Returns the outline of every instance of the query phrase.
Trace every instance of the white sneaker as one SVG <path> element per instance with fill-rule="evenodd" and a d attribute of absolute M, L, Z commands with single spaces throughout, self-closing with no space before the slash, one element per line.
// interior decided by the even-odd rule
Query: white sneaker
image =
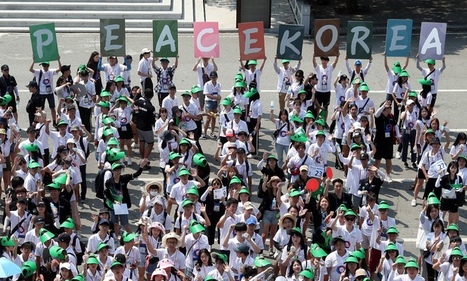
<path fill-rule="evenodd" d="M 248 159 L 252 159 L 254 156 L 252 154 L 248 154 L 247 157 Z"/>
<path fill-rule="evenodd" d="M 130 157 L 127 157 L 127 165 L 132 165 L 132 161 Z"/>
<path fill-rule="evenodd" d="M 131 146 L 132 148 L 136 148 L 136 143 L 134 142 L 132 142 Z"/>
<path fill-rule="evenodd" d="M 416 199 L 412 199 L 411 204 L 412 207 L 416 207 L 417 206 L 417 202 Z"/>
<path fill-rule="evenodd" d="M 392 183 L 393 181 L 390 175 L 388 175 L 386 176 L 386 180 L 388 183 Z"/>
<path fill-rule="evenodd" d="M 396 157 L 397 159 L 401 159 L 401 153 L 398 151 L 396 151 Z"/>

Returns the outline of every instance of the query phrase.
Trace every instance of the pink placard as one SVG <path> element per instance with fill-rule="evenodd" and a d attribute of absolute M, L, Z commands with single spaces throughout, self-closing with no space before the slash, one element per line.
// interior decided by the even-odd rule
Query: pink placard
<path fill-rule="evenodd" d="M 218 22 L 194 22 L 194 54 L 195 58 L 203 57 L 204 58 L 208 58 L 212 57 L 215 58 L 219 58 L 220 54 L 219 41 L 219 29 Z"/>

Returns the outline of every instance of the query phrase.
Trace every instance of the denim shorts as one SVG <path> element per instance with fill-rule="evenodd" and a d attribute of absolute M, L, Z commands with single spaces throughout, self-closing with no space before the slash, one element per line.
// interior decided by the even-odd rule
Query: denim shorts
<path fill-rule="evenodd" d="M 205 108 L 208 110 L 213 110 L 217 109 L 218 106 L 218 102 L 215 100 L 206 100 L 205 103 Z"/>
<path fill-rule="evenodd" d="M 129 219 L 128 215 L 115 215 L 114 211 L 112 210 L 110 210 L 110 216 L 112 223 L 120 223 L 121 226 L 125 226 L 129 224 Z"/>
<path fill-rule="evenodd" d="M 263 224 L 278 224 L 279 216 L 279 210 L 273 211 L 265 210 L 265 211 L 262 218 Z"/>

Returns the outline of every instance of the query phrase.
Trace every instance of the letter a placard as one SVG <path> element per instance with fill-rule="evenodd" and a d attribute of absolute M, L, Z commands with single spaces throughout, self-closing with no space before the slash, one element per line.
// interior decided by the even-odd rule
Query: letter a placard
<path fill-rule="evenodd" d="M 372 51 L 372 41 L 373 21 L 348 21 L 347 38 L 347 58 L 368 59 L 371 57 Z"/>
<path fill-rule="evenodd" d="M 176 57 L 178 54 L 178 25 L 177 20 L 153 20 L 153 48 L 155 56 L 160 57 Z"/>
<path fill-rule="evenodd" d="M 264 36 L 264 22 L 249 22 L 247 23 L 239 23 L 238 26 L 239 43 L 240 57 L 243 60 L 264 59 L 265 55 Z"/>
<path fill-rule="evenodd" d="M 194 56 L 197 58 L 201 57 L 206 58 L 212 57 L 217 58 L 220 56 L 219 35 L 219 26 L 218 22 L 194 22 Z"/>
<path fill-rule="evenodd" d="M 413 21 L 410 19 L 389 19 L 387 22 L 386 40 L 385 51 L 387 57 L 408 57 L 409 55 L 411 46 L 412 28 Z"/>
<path fill-rule="evenodd" d="M 59 57 L 57 40 L 55 31 L 55 27 L 54 23 L 47 23 L 49 24 L 33 25 L 29 26 L 29 29 L 34 61 L 36 63 L 44 61 L 53 61 L 58 60 Z"/>
<path fill-rule="evenodd" d="M 276 54 L 279 59 L 300 60 L 302 55 L 301 56 L 302 51 L 304 31 L 304 26 L 298 25 L 284 25 L 279 25 L 279 30 L 277 48 Z"/>
<path fill-rule="evenodd" d="M 422 60 L 429 59 L 433 59 L 438 60 L 443 58 L 444 54 L 447 23 L 426 22 L 422 22 L 421 26 L 420 39 L 418 51 L 419 57 Z"/>
<path fill-rule="evenodd" d="M 336 56 L 339 52 L 339 39 L 340 19 L 316 19 L 314 26 L 314 53 L 318 56 Z"/>
<path fill-rule="evenodd" d="M 125 39 L 125 19 L 100 19 L 100 51 L 102 56 L 108 56 L 112 55 L 119 56 L 126 56 Z"/>

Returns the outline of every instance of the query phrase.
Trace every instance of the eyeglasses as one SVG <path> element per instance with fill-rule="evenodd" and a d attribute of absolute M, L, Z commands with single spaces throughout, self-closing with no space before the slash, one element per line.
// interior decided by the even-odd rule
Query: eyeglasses
<path fill-rule="evenodd" d="M 220 185 L 220 183 L 218 182 L 213 182 L 212 185 Z"/>
<path fill-rule="evenodd" d="M 355 217 L 345 217 L 345 220 L 350 221 L 355 221 Z"/>

